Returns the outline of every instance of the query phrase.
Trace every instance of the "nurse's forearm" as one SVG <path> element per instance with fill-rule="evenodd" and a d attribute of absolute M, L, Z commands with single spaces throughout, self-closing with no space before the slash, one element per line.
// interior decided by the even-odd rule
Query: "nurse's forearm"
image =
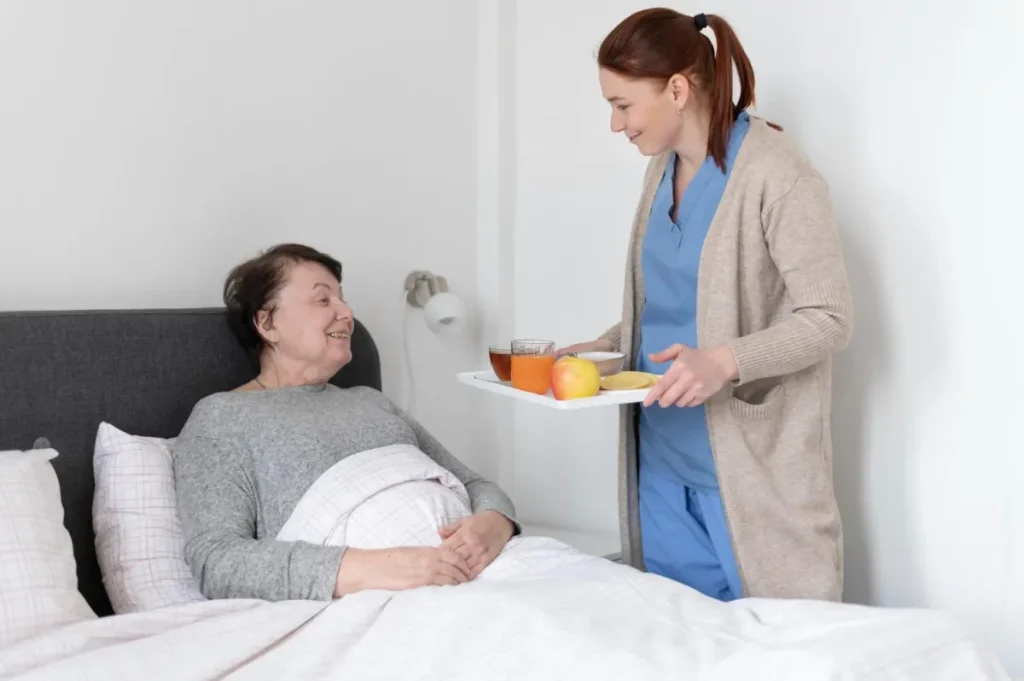
<path fill-rule="evenodd" d="M 825 181 L 817 173 L 799 177 L 787 192 L 766 209 L 762 219 L 766 242 L 777 271 L 782 277 L 790 304 L 789 313 L 767 328 L 736 339 L 728 343 L 735 357 L 738 371 L 737 384 L 744 384 L 758 379 L 788 375 L 810 367 L 848 344 L 852 333 L 853 303 L 842 256 L 835 217 Z M 765 290 L 775 290 L 770 282 Z"/>
<path fill-rule="evenodd" d="M 831 353 L 842 349 L 848 344 L 851 334 L 851 323 L 846 308 L 841 303 L 835 306 L 825 305 L 797 310 L 769 328 L 735 339 L 727 344 L 735 359 L 736 373 L 733 381 L 740 385 L 762 378 L 783 376 L 800 371 L 820 361 Z"/>
<path fill-rule="evenodd" d="M 732 349 L 727 344 L 710 349 L 709 354 L 712 360 L 718 367 L 727 382 L 732 382 L 738 380 L 739 376 L 739 367 Z"/>
<path fill-rule="evenodd" d="M 611 345 L 611 350 L 617 351 L 621 350 L 621 321 L 611 327 L 599 336 L 599 340 L 607 340 Z"/>

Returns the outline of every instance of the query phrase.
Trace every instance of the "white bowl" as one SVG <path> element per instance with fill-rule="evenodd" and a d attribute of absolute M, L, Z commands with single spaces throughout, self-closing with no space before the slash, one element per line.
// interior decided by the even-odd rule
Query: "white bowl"
<path fill-rule="evenodd" d="M 622 371 L 624 365 L 625 357 L 624 353 L 618 352 L 606 352 L 594 351 L 577 353 L 577 357 L 594 362 L 597 366 L 601 376 L 606 376 L 618 373 Z"/>

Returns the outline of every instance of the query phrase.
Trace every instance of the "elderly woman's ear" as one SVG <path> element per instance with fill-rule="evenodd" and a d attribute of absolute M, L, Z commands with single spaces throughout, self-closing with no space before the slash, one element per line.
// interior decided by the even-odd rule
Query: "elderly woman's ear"
<path fill-rule="evenodd" d="M 262 308 L 255 314 L 254 324 L 257 331 L 268 345 L 273 345 L 277 340 L 277 333 L 273 325 L 273 317 L 271 312 Z"/>

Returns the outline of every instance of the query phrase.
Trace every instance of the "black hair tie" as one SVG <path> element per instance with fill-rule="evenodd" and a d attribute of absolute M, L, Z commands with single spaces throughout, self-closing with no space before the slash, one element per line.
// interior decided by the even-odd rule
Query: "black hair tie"
<path fill-rule="evenodd" d="M 696 27 L 698 31 L 703 31 L 703 29 L 707 27 L 708 24 L 706 15 L 703 12 L 694 16 L 693 20 Z"/>

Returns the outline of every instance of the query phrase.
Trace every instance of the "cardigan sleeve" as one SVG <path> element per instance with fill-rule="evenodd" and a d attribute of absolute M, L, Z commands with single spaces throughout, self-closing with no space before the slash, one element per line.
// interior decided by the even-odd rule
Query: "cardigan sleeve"
<path fill-rule="evenodd" d="M 729 343 L 738 367 L 737 386 L 763 378 L 782 376 L 796 372 L 815 364 L 830 353 L 843 349 L 848 345 L 852 334 L 853 306 L 835 218 L 828 189 L 824 179 L 816 175 L 804 175 L 799 178 L 787 192 L 763 211 L 762 223 L 769 252 L 784 283 L 786 297 L 790 304 L 788 312 L 768 328 L 733 340 Z"/>
<path fill-rule="evenodd" d="M 620 321 L 608 329 L 599 336 L 599 340 L 609 340 L 612 344 L 613 351 L 621 351 L 621 330 L 622 324 Z"/>

